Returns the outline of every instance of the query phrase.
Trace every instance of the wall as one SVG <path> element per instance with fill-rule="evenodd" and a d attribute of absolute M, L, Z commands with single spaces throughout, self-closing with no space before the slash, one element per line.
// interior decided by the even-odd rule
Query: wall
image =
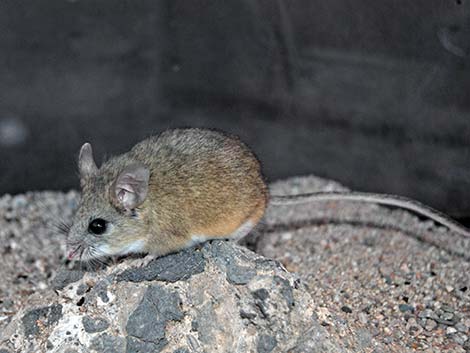
<path fill-rule="evenodd" d="M 464 218 L 470 214 L 469 142 L 470 130 L 470 73 L 469 66 L 470 4 L 467 0 L 397 1 L 389 2 L 341 0 L 322 1 L 294 0 L 185 1 L 139 1 L 108 0 L 99 2 L 81 1 L 49 1 L 46 5 L 31 1 L 1 1 L 0 11 L 0 193 L 40 189 L 66 189 L 78 186 L 75 165 L 77 150 L 85 140 L 93 142 L 98 161 L 106 154 L 122 152 L 148 134 L 173 126 L 206 126 L 222 128 L 241 135 L 257 152 L 270 179 L 309 173 L 339 180 L 356 189 L 408 195 Z"/>

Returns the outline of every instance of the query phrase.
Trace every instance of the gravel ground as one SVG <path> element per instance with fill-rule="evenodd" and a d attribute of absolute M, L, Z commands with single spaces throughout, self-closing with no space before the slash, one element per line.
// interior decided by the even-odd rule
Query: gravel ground
<path fill-rule="evenodd" d="M 2 262 L 0 273 L 0 332 L 6 325 L 12 316 L 23 304 L 30 294 L 47 289 L 57 270 L 65 262 L 65 236 L 57 229 L 63 219 L 64 223 L 70 220 L 78 198 L 78 193 L 72 191 L 66 194 L 55 192 L 38 192 L 15 196 L 5 195 L 0 198 L 0 251 Z"/>
<path fill-rule="evenodd" d="M 298 272 L 309 287 L 317 308 L 317 315 L 329 332 L 350 352 L 402 352 L 413 351 L 436 352 L 470 352 L 470 303 L 469 240 L 460 237 L 404 211 L 350 202 L 319 202 L 315 204 L 270 208 L 265 221 L 258 231 L 257 250 L 264 255 L 278 259 L 290 270 Z M 29 193 L 12 197 L 7 195 L 0 198 L 0 251 L 3 262 L 0 272 L 0 331 L 29 295 L 46 289 L 60 266 L 64 263 L 64 237 L 56 228 L 61 221 L 69 222 L 79 194 L 72 191 L 66 194 L 50 192 Z M 334 190 L 343 189 L 339 184 L 310 177 L 293 179 L 273 184 L 273 194 L 287 194 L 315 190 Z"/>
<path fill-rule="evenodd" d="M 470 352 L 470 264 L 464 255 L 470 255 L 469 242 L 428 221 L 423 222 L 408 212 L 370 205 L 347 202 L 319 202 L 314 205 L 272 207 L 269 211 L 257 245 L 257 251 L 282 262 L 288 270 L 298 272 L 307 284 L 318 308 L 317 314 L 329 332 L 342 342 L 345 348 L 354 352 Z M 282 194 L 318 190 L 343 189 L 336 184 L 314 178 L 297 178 L 274 184 L 272 194 Z"/>

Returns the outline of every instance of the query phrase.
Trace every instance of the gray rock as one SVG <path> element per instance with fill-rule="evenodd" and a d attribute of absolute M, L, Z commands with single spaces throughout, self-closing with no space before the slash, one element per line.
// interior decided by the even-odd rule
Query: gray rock
<path fill-rule="evenodd" d="M 421 311 L 418 316 L 421 318 L 425 318 L 432 319 L 439 322 L 439 318 L 435 312 L 430 309 L 426 309 L 422 311 Z"/>
<path fill-rule="evenodd" d="M 97 283 L 93 289 L 93 293 L 95 294 L 105 303 L 109 302 L 109 298 L 107 293 L 107 289 L 110 282 L 109 278 L 107 278 Z"/>
<path fill-rule="evenodd" d="M 98 352 L 103 353 L 124 353 L 126 350 L 126 341 L 123 337 L 117 336 L 113 336 L 105 333 L 96 337 L 91 341 L 91 345 L 90 347 Z"/>
<path fill-rule="evenodd" d="M 214 242 L 210 248 L 210 250 L 214 255 L 217 260 L 219 266 L 223 268 L 226 272 L 228 281 L 233 284 L 247 284 L 256 274 L 256 267 L 249 267 L 245 265 L 240 264 L 236 261 L 230 261 L 233 257 L 233 250 L 229 247 L 225 246 L 224 242 Z"/>
<path fill-rule="evenodd" d="M 240 316 L 241 318 L 251 320 L 255 318 L 256 317 L 256 313 L 251 312 L 247 312 L 243 310 L 240 310 Z"/>
<path fill-rule="evenodd" d="M 436 321 L 435 321 L 431 319 L 427 319 L 425 325 L 426 326 L 424 326 L 427 331 L 431 331 L 435 329 L 437 326 L 437 325 Z"/>
<path fill-rule="evenodd" d="M 77 295 L 81 295 L 85 294 L 88 289 L 88 286 L 85 284 L 84 283 L 80 284 L 77 288 L 76 293 Z"/>
<path fill-rule="evenodd" d="M 460 345 L 462 345 L 463 346 L 468 339 L 468 336 L 467 336 L 463 334 L 457 334 L 453 336 L 453 340 Z"/>
<path fill-rule="evenodd" d="M 449 321 L 453 320 L 454 316 L 455 315 L 451 312 L 447 312 L 443 313 L 440 317 L 441 319 Z"/>
<path fill-rule="evenodd" d="M 126 337 L 127 342 L 126 353 L 144 353 L 149 352 L 156 353 L 160 352 L 167 343 L 166 339 L 159 340 L 156 344 L 154 341 L 150 342 L 146 342 L 142 340 L 137 339 L 133 337 Z"/>
<path fill-rule="evenodd" d="M 155 285 L 149 287 L 139 305 L 130 316 L 126 326 L 128 347 L 128 352 L 131 345 L 137 353 L 143 347 L 152 347 L 153 350 L 159 349 L 165 346 L 167 342 L 165 338 L 165 329 L 168 321 L 173 320 L 180 321 L 183 317 L 180 307 L 181 300 L 177 293 L 171 292 L 160 286 Z"/>
<path fill-rule="evenodd" d="M 196 274 L 204 271 L 205 265 L 205 261 L 200 251 L 197 251 L 193 248 L 155 259 L 145 267 L 139 268 L 131 268 L 126 270 L 117 276 L 117 281 L 124 281 L 137 282 L 157 280 L 162 281 L 175 282 L 181 280 L 185 280 Z"/>
<path fill-rule="evenodd" d="M 269 296 L 269 293 L 267 289 L 263 288 L 262 288 L 253 292 L 253 296 L 261 301 L 265 301 Z"/>
<path fill-rule="evenodd" d="M 54 305 L 33 309 L 29 311 L 22 317 L 22 321 L 24 329 L 25 336 L 36 335 L 39 333 L 39 329 L 38 322 L 40 319 L 44 326 L 50 326 L 59 321 L 62 316 L 62 305 L 58 304 L 59 305 Z"/>
<path fill-rule="evenodd" d="M 287 305 L 290 307 L 294 306 L 293 289 L 289 282 L 281 277 L 276 276 L 275 275 L 274 280 L 275 285 L 279 287 L 280 291 L 280 292 L 286 301 Z"/>
<path fill-rule="evenodd" d="M 442 310 L 449 313 L 454 313 L 455 311 L 455 309 L 450 306 L 446 304 L 443 304 L 441 307 Z"/>
<path fill-rule="evenodd" d="M 199 250 L 191 249 L 155 260 L 143 269 L 130 268 L 128 263 L 124 262 L 96 272 L 85 272 L 82 283 L 89 283 L 90 290 L 65 289 L 44 298 L 44 306 L 37 308 L 41 301 L 41 297 L 36 297 L 33 305 L 14 316 L 4 332 L 0 332 L 0 346 L 14 345 L 21 351 L 41 351 L 43 343 L 48 341 L 48 352 L 61 353 L 71 350 L 78 352 L 155 352 L 172 353 L 211 352 L 218 346 L 218 351 L 238 353 L 247 352 L 316 352 L 338 353 L 343 351 L 337 342 L 332 342 L 328 333 L 316 320 L 314 313 L 314 302 L 304 287 L 299 285 L 296 276 L 285 271 L 277 262 L 265 259 L 245 249 L 226 241 L 216 241 L 206 244 Z M 45 305 L 52 297 L 58 301 L 53 307 Z M 16 330 L 21 324 L 25 330 Z"/>
<path fill-rule="evenodd" d="M 257 346 L 257 352 L 260 353 L 268 353 L 272 352 L 277 345 L 277 341 L 276 338 L 265 334 L 264 334 L 260 336 Z"/>
<path fill-rule="evenodd" d="M 180 348 L 176 350 L 172 353 L 190 353 L 190 351 L 184 348 Z"/>
<path fill-rule="evenodd" d="M 249 282 L 256 274 L 256 270 L 252 269 L 252 268 L 240 266 L 233 265 L 228 267 L 227 268 L 227 280 L 232 283 L 235 284 L 245 284 Z"/>
<path fill-rule="evenodd" d="M 46 343 L 46 347 L 48 350 L 52 350 L 54 347 L 54 346 L 48 339 Z"/>
<path fill-rule="evenodd" d="M 90 333 L 94 333 L 99 332 L 106 330 L 109 326 L 109 322 L 105 319 L 101 318 L 93 318 L 89 316 L 84 316 L 82 320 L 83 325 L 86 332 Z"/>
<path fill-rule="evenodd" d="M 68 285 L 70 284 L 78 281 L 83 277 L 84 273 L 83 271 L 69 270 L 64 269 L 60 271 L 59 271 L 54 279 L 53 278 L 52 285 L 53 289 L 58 290 L 60 290 L 64 288 Z"/>
<path fill-rule="evenodd" d="M 414 312 L 414 307 L 410 305 L 404 304 L 399 304 L 399 310 L 402 312 Z"/>
<path fill-rule="evenodd" d="M 267 289 L 263 288 L 257 290 L 252 293 L 254 298 L 255 298 L 255 304 L 264 318 L 267 318 L 269 315 L 267 308 L 267 300 L 269 297 L 269 293 Z"/>
<path fill-rule="evenodd" d="M 435 318 L 434 320 L 440 324 L 446 325 L 448 326 L 452 326 L 456 324 L 456 321 L 454 319 L 450 320 L 446 320 L 441 318 Z"/>

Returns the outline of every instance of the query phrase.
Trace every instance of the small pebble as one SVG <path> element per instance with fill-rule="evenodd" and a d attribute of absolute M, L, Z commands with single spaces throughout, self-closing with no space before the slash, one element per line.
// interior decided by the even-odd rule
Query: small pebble
<path fill-rule="evenodd" d="M 399 304 L 399 309 L 401 312 L 405 312 L 409 311 L 410 312 L 414 312 L 414 307 L 410 305 L 404 304 Z"/>
<path fill-rule="evenodd" d="M 449 321 L 453 319 L 454 318 L 454 314 L 450 312 L 446 312 L 442 314 L 441 317 L 441 318 L 445 320 L 449 320 Z"/>
<path fill-rule="evenodd" d="M 457 334 L 453 336 L 453 340 L 460 345 L 463 345 L 468 339 L 467 335 Z"/>
<path fill-rule="evenodd" d="M 368 321 L 367 315 L 365 313 L 361 312 L 358 314 L 358 318 L 359 320 L 362 324 L 366 324 Z"/>
<path fill-rule="evenodd" d="M 446 330 L 446 334 L 448 334 L 448 335 L 456 333 L 458 331 L 453 327 L 448 327 Z"/>
<path fill-rule="evenodd" d="M 426 320 L 425 329 L 428 331 L 434 330 L 437 326 L 437 324 L 434 320 L 430 319 L 428 319 Z"/>
<path fill-rule="evenodd" d="M 352 313 L 352 309 L 350 307 L 346 306 L 342 306 L 341 309 L 343 312 L 348 313 Z"/>
<path fill-rule="evenodd" d="M 418 324 L 414 318 L 410 318 L 407 323 L 406 327 L 409 332 L 412 336 L 416 336 L 420 334 L 423 330 L 423 328 Z"/>
<path fill-rule="evenodd" d="M 441 309 L 446 312 L 450 313 L 454 313 L 455 312 L 454 308 L 453 308 L 446 304 L 445 304 L 441 306 Z"/>
<path fill-rule="evenodd" d="M 438 319 L 438 316 L 435 312 L 430 309 L 426 309 L 422 311 L 421 311 L 418 316 L 421 318 L 427 318 L 434 319 Z"/>

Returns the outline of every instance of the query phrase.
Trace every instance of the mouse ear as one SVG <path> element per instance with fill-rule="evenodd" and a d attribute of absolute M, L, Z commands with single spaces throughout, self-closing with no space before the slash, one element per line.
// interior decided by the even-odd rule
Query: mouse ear
<path fill-rule="evenodd" d="M 80 150 L 78 164 L 81 177 L 87 177 L 95 174 L 98 170 L 94 160 L 93 155 L 92 148 L 90 143 L 84 143 Z"/>
<path fill-rule="evenodd" d="M 132 210 L 141 204 L 146 198 L 148 191 L 148 185 L 150 174 L 148 168 L 140 164 L 133 164 L 124 169 L 117 178 L 113 186 L 114 198 L 117 201 L 118 205 L 127 210 Z"/>

